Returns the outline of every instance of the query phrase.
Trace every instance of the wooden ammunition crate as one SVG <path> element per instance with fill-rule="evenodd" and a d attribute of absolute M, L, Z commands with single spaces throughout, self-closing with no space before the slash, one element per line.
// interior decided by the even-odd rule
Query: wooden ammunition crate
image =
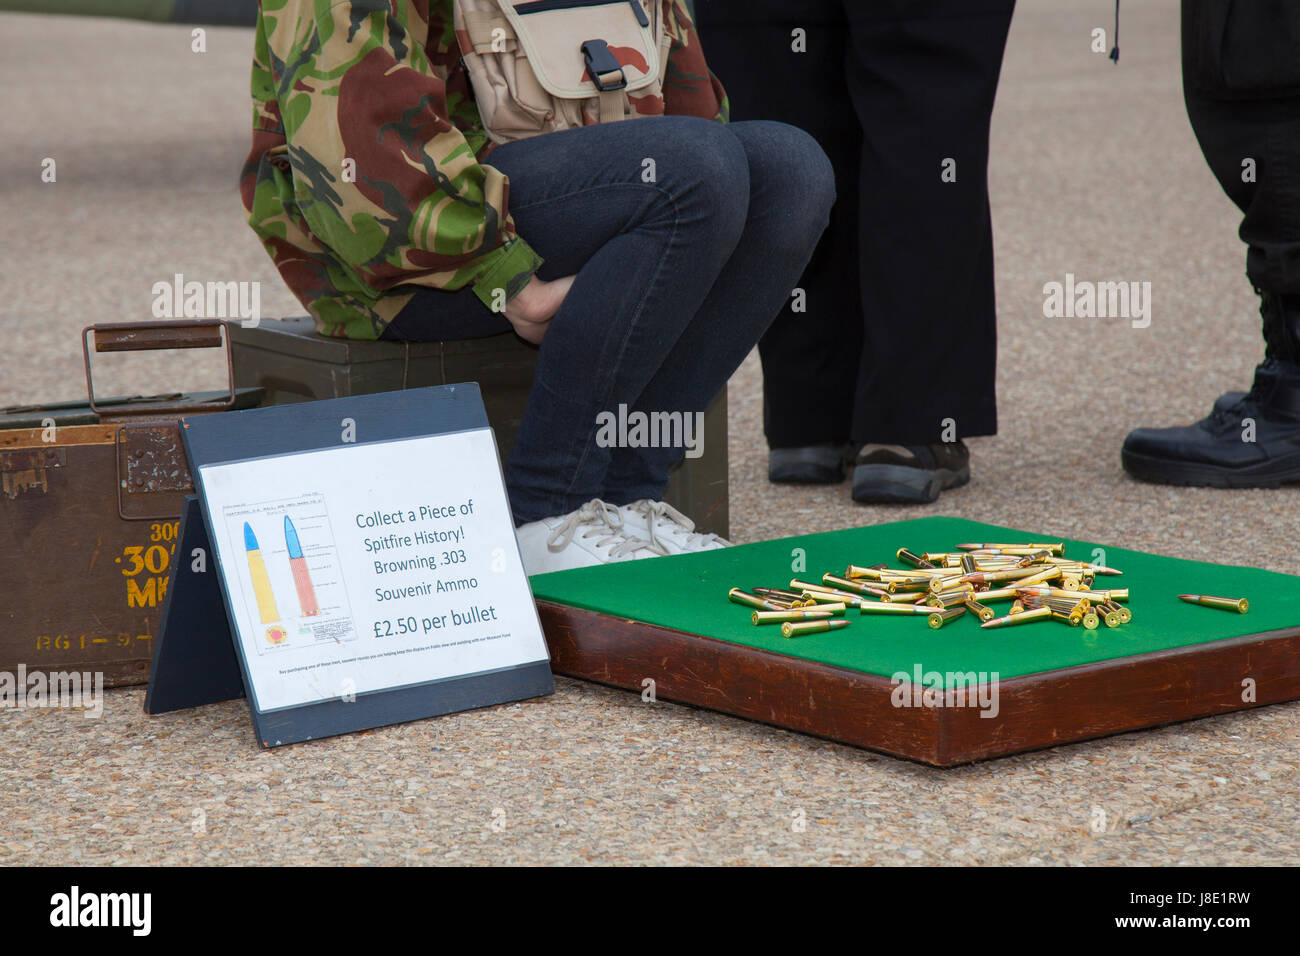
<path fill-rule="evenodd" d="M 32 670 L 102 672 L 107 686 L 146 682 L 172 560 L 184 495 L 194 493 L 177 423 L 178 416 L 257 405 L 261 395 L 256 389 L 127 399 L 96 399 L 88 371 L 88 401 L 0 409 L 0 671 Z M 229 341 L 218 322 L 162 322 L 86 329 L 87 368 L 91 345 L 100 352 L 224 346 L 229 357 Z"/>
<path fill-rule="evenodd" d="M 477 382 L 503 459 L 509 454 L 521 423 L 536 365 L 536 351 L 510 333 L 476 339 L 425 343 L 348 340 L 317 335 L 310 317 L 263 321 L 253 328 L 231 325 L 235 385 L 263 389 L 263 404 L 270 405 L 472 381 Z M 699 530 L 727 536 L 729 519 L 728 504 L 727 408 L 725 388 L 705 413 L 702 457 L 683 461 L 672 474 L 664 499 L 695 520 Z"/>

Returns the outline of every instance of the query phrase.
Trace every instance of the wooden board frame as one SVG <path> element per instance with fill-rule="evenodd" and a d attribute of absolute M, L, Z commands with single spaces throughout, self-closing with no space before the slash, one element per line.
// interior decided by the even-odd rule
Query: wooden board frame
<path fill-rule="evenodd" d="M 895 686 L 889 679 L 690 633 L 545 601 L 537 602 L 555 673 L 642 693 L 645 678 L 654 679 L 656 697 L 713 710 L 940 767 L 946 767 L 1300 698 L 1300 627 L 1243 636 L 999 680 L 997 717 L 985 718 L 976 707 L 895 707 L 891 701 Z M 1243 701 L 1245 678 L 1254 679 L 1254 701 Z"/>

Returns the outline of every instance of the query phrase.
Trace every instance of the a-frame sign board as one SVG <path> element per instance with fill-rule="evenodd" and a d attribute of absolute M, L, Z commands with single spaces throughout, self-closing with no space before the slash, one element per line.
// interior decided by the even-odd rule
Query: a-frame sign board
<path fill-rule="evenodd" d="M 247 695 L 259 742 L 269 747 L 547 694 L 554 690 L 549 658 L 515 539 L 496 447 L 477 386 L 469 383 L 185 418 L 181 431 L 198 495 L 186 502 L 144 709 L 153 714 Z"/>

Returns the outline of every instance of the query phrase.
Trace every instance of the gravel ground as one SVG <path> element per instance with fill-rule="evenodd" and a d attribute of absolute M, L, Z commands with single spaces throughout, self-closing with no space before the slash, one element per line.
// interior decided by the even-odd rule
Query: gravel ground
<path fill-rule="evenodd" d="M 1283 705 L 944 771 L 563 678 L 553 697 L 282 749 L 259 751 L 242 701 L 154 719 L 142 716 L 142 688 L 110 692 L 102 720 L 60 711 L 0 711 L 6 745 L 0 771 L 0 861 L 19 863 L 715 863 L 752 862 L 1217 864 L 1294 863 L 1300 850 L 1297 775 L 1300 705 Z M 1300 574 L 1300 489 L 1236 492 L 1151 488 L 1124 479 L 1118 445 L 1129 428 L 1198 418 L 1222 390 L 1246 386 L 1261 349 L 1235 211 L 1204 166 L 1180 102 L 1176 1 L 1158 0 L 1124 8 L 1122 64 L 1088 52 L 1089 30 L 1110 25 L 1108 4 L 1020 0 L 994 121 L 992 180 L 1001 328 L 1001 435 L 973 442 L 974 480 L 930 509 L 856 507 L 841 488 L 777 489 L 766 483 L 757 359 L 736 373 L 731 392 L 733 538 L 742 542 L 939 512 L 1096 539 L 1183 557 L 1209 558 Z M 180 271 L 190 278 L 261 280 L 264 315 L 300 313 L 244 223 L 233 183 L 247 144 L 249 31 L 209 29 L 206 54 L 191 53 L 189 28 L 0 14 L 0 77 L 11 94 L 0 109 L 0 206 L 10 227 L 0 234 L 0 318 L 8 347 L 0 351 L 0 404 L 75 398 L 81 387 L 78 329 L 89 322 L 148 318 L 152 283 Z M 1041 286 L 1069 271 L 1082 278 L 1152 282 L 1153 322 L 1144 330 L 1119 320 L 1044 319 Z M 149 358 L 106 376 L 104 391 L 214 386 L 218 371 L 205 359 Z M 57 158 L 58 184 L 39 183 L 40 161 Z M 47 49 L 60 48 L 62 73 L 48 71 Z"/>

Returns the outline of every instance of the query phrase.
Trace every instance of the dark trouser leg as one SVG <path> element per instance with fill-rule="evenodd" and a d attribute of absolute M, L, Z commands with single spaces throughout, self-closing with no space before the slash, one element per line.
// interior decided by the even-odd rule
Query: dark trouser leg
<path fill-rule="evenodd" d="M 848 441 L 862 339 L 862 306 L 858 284 L 858 185 L 862 133 L 849 102 L 841 66 L 845 53 L 845 20 L 840 0 L 822 0 L 801 4 L 796 12 L 786 0 L 704 0 L 697 4 L 697 24 L 712 69 L 727 89 L 734 120 L 773 120 L 797 126 L 815 137 L 833 164 L 837 197 L 828 225 L 803 274 L 790 284 L 802 291 L 799 298 L 788 295 L 759 345 L 763 369 L 764 427 L 770 448 L 787 448 Z M 795 49 L 795 30 L 803 31 L 801 49 Z"/>
<path fill-rule="evenodd" d="M 1247 244 L 1247 275 L 1261 294 L 1267 357 L 1257 368 L 1251 391 L 1221 396 L 1208 417 L 1190 426 L 1136 429 L 1127 437 L 1123 450 L 1123 466 L 1133 476 L 1152 482 L 1230 487 L 1271 487 L 1300 480 L 1300 4 L 1271 0 L 1237 3 L 1185 0 L 1182 7 L 1183 79 L 1188 114 L 1206 160 L 1227 194 L 1244 213 L 1239 235 Z"/>
<path fill-rule="evenodd" d="M 1265 334 L 1269 356 L 1300 362 L 1300 155 L 1300 7 L 1293 3 L 1263 0 L 1231 7 L 1202 0 L 1184 0 L 1182 15 L 1183 86 L 1188 115 L 1205 159 L 1226 193 L 1244 213 L 1239 235 L 1247 245 L 1247 276 L 1256 288 L 1282 299 L 1265 305 Z M 1287 313 L 1296 313 L 1295 323 L 1288 322 Z"/>
<path fill-rule="evenodd" d="M 1011 0 L 898 0 L 892 3 L 846 4 L 849 21 L 847 81 L 864 134 L 859 217 L 862 298 L 867 327 L 858 380 L 852 438 L 856 443 L 927 444 L 942 441 L 945 419 L 954 419 L 958 438 L 996 433 L 995 367 L 996 345 L 992 233 L 987 187 L 989 125 L 1013 4 Z M 955 182 L 943 181 L 943 162 L 955 159 Z"/>
<path fill-rule="evenodd" d="M 736 122 L 727 127 L 743 148 L 748 170 L 748 211 L 741 238 L 697 313 L 636 402 L 632 411 L 701 414 L 771 323 L 806 264 L 825 226 L 834 197 L 833 172 L 823 152 L 809 135 L 789 125 L 767 122 Z M 681 447 L 615 450 L 606 485 L 612 503 L 661 498 L 671 466 L 683 458 Z"/>

